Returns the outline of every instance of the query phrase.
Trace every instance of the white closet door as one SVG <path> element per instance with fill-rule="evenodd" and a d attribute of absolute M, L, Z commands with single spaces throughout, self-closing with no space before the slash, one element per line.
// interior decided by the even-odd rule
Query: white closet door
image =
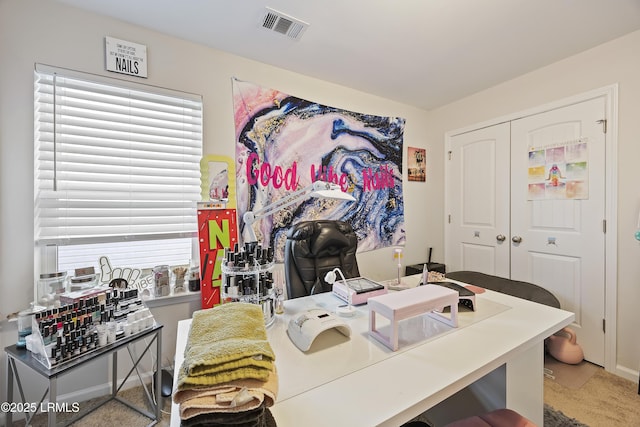
<path fill-rule="evenodd" d="M 509 278 L 509 231 L 510 135 L 510 123 L 504 123 L 451 137 L 449 144 L 446 178 L 447 209 L 448 217 L 446 248 L 447 271 L 469 270 Z"/>
<path fill-rule="evenodd" d="M 470 270 L 533 283 L 550 290 L 560 301 L 562 308 L 576 313 L 576 320 L 573 326 L 588 361 L 604 366 L 605 348 L 604 318 L 605 312 L 605 233 L 604 229 L 606 177 L 605 138 L 602 121 L 606 116 L 604 96 L 527 117 L 449 137 L 446 167 L 446 203 L 445 260 L 448 271 Z M 553 160 L 546 158 L 547 149 L 560 148 L 556 154 L 558 172 L 550 176 Z M 544 161 L 536 163 L 535 153 L 545 152 Z M 559 153 L 571 146 L 569 158 L 562 158 Z M 586 142 L 581 151 L 574 142 Z M 529 186 L 537 183 L 538 191 L 530 190 Z M 576 198 L 576 193 L 581 187 L 585 192 Z M 577 184 L 581 171 L 583 184 Z M 574 159 L 582 152 L 584 158 Z"/>

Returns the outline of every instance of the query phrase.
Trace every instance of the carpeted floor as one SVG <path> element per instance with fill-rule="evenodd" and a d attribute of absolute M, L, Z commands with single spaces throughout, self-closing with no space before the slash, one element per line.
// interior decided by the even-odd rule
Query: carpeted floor
<path fill-rule="evenodd" d="M 151 423 L 150 419 L 129 408 L 125 405 L 117 401 L 113 400 L 108 402 L 95 411 L 71 425 L 74 427 L 109 427 L 113 426 L 132 427 L 144 427 Z M 122 391 L 118 396 L 136 406 L 151 411 L 147 404 L 141 387 L 135 387 Z M 171 398 L 164 398 L 163 412 L 161 421 L 155 426 L 168 427 L 170 422 Z M 30 425 L 34 427 L 43 427 L 47 426 L 47 417 L 41 414 L 36 416 Z M 80 403 L 81 410 L 94 404 L 104 398 L 98 398 Z M 73 414 L 61 414 L 56 417 L 58 423 L 72 418 Z M 15 426 L 24 427 L 24 420 L 13 423 Z"/>
<path fill-rule="evenodd" d="M 544 399 L 545 403 L 568 417 L 573 418 L 590 427 L 640 427 L 640 395 L 637 394 L 638 384 L 605 371 L 603 368 L 595 366 L 593 373 L 579 388 L 574 388 L 571 384 L 567 384 L 545 377 L 544 382 Z M 577 372 L 582 368 L 578 366 L 566 365 L 565 370 L 570 374 L 571 369 L 575 368 Z M 566 424 L 570 426 L 575 424 Z M 567 372 L 563 372 L 564 376 Z"/>
<path fill-rule="evenodd" d="M 555 382 L 565 387 L 576 390 L 581 388 L 600 368 L 600 367 L 584 360 L 580 364 L 572 365 L 563 363 L 555 359 L 551 355 L 546 355 L 544 360 L 545 374 L 546 377 L 551 379 Z"/>

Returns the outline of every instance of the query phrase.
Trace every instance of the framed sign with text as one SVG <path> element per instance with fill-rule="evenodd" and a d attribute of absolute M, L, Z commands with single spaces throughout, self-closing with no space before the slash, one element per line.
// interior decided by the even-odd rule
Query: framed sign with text
<path fill-rule="evenodd" d="M 147 78 L 147 47 L 143 45 L 106 36 L 105 39 L 105 56 L 106 70 L 118 73 Z"/>

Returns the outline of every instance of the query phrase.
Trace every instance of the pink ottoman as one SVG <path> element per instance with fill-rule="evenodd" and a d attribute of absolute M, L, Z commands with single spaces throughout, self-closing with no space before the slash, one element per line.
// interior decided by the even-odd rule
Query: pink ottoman
<path fill-rule="evenodd" d="M 488 413 L 459 420 L 446 425 L 446 427 L 537 427 L 534 423 L 512 410 L 508 409 L 499 409 Z"/>

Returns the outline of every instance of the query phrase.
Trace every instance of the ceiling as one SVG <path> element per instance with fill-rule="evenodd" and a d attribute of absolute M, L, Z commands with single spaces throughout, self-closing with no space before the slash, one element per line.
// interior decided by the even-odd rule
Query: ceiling
<path fill-rule="evenodd" d="M 428 110 L 451 102 L 631 32 L 640 29 L 640 0 L 265 0 L 56 0 L 61 2 L 254 60 Z M 298 40 L 261 27 L 267 6 L 310 25 Z M 145 40 L 131 40 L 143 44 Z"/>

